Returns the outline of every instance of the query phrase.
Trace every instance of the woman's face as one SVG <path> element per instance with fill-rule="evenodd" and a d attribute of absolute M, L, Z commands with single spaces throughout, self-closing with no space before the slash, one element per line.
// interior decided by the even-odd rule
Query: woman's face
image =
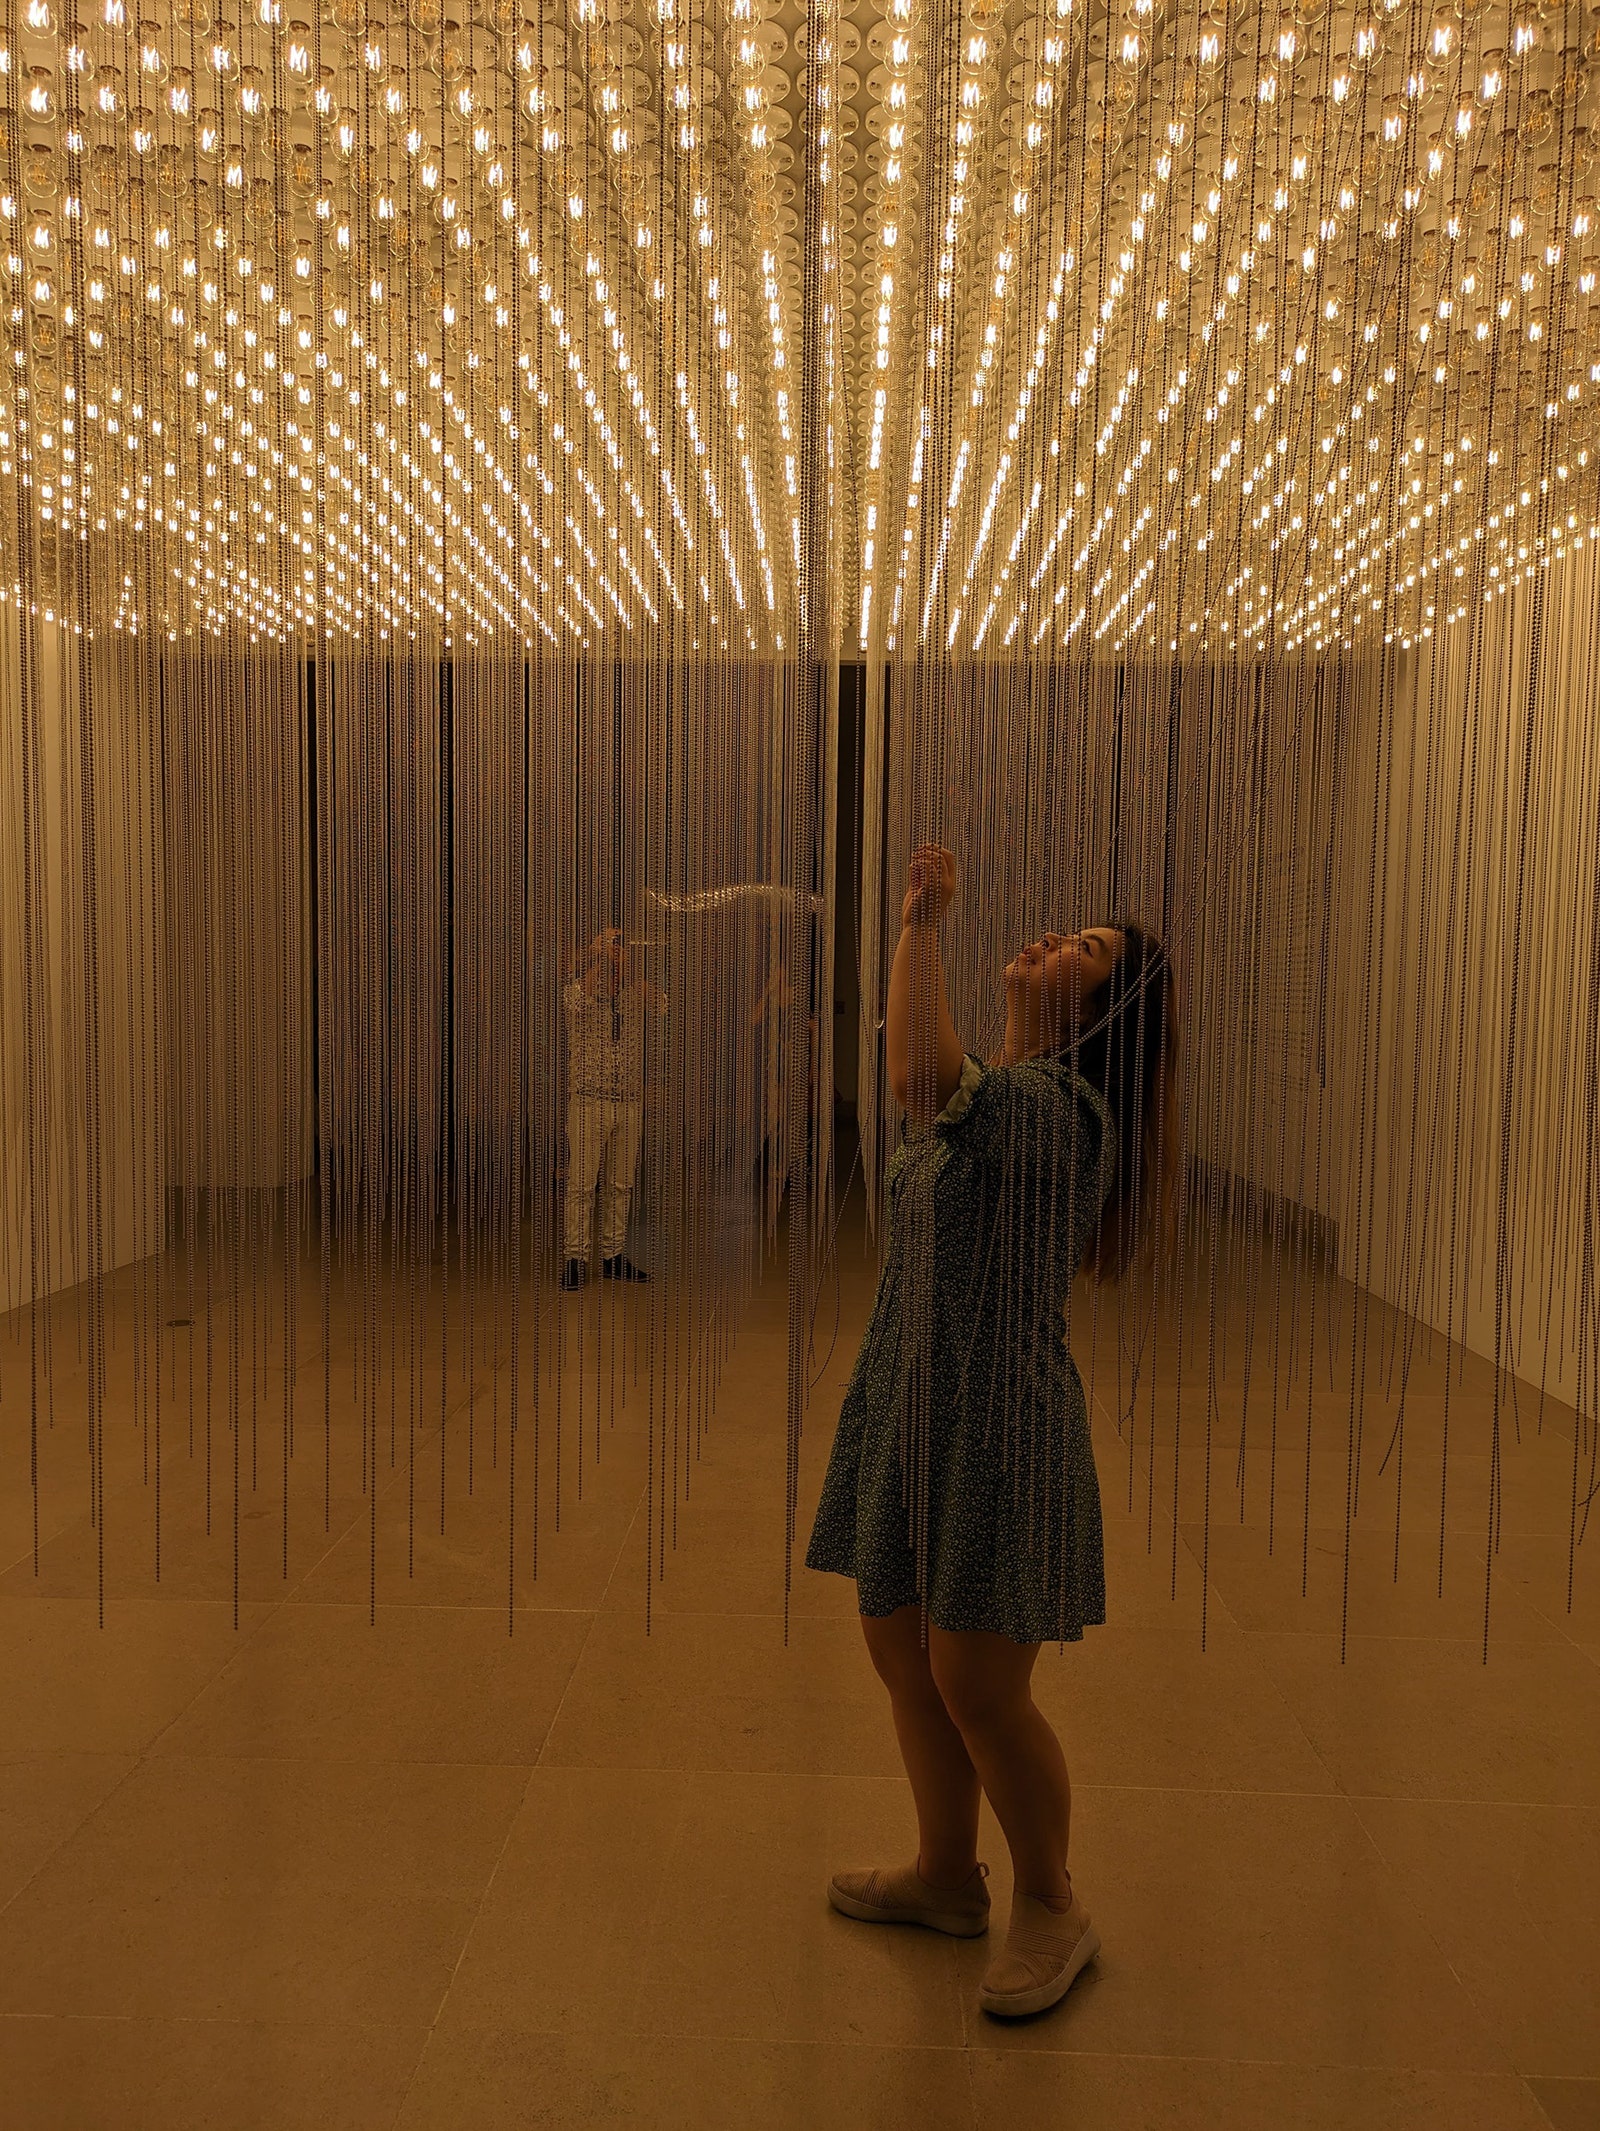
<path fill-rule="evenodd" d="M 1126 946 L 1125 934 L 1115 928 L 1098 927 L 1070 935 L 1048 932 L 1020 951 L 1003 971 L 1010 1014 L 1020 1019 L 1032 1039 L 1054 1044 L 1083 1023 L 1085 1007 L 1105 984 Z"/>

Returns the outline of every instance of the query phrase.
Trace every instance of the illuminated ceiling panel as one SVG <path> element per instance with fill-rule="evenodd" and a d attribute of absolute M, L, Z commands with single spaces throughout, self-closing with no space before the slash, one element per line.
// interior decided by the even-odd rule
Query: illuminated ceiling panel
<path fill-rule="evenodd" d="M 0 565 L 17 596 L 86 624 L 290 637 L 322 626 L 378 647 L 426 634 L 591 649 L 605 641 L 747 656 L 795 648 L 809 501 L 845 652 L 1006 656 L 1319 647 L 1373 628 L 1410 641 L 1591 533 L 1597 385 L 1594 24 L 1578 7 L 1208 8 L 1059 0 L 896 0 L 813 19 L 815 64 L 802 10 L 749 0 L 375 5 L 262 0 L 240 17 L 197 0 L 8 0 L 0 16 L 0 158 L 8 347 L 0 390 Z"/>

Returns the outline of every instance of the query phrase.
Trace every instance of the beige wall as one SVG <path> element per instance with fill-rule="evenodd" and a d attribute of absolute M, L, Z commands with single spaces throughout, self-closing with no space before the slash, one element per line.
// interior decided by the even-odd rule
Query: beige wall
<path fill-rule="evenodd" d="M 88 649 L 47 622 L 36 630 L 37 664 L 25 695 L 14 608 L 0 608 L 0 1310 L 75 1285 L 96 1270 L 109 1271 L 156 1247 L 163 1122 L 158 1062 L 159 934 L 159 803 L 154 776 L 154 723 L 135 648 L 117 639 Z M 87 776 L 97 797 L 88 838 L 82 801 Z"/>
<path fill-rule="evenodd" d="M 1591 550 L 1543 572 L 1543 582 L 1485 606 L 1476 632 L 1465 622 L 1406 659 L 1387 702 L 1373 694 L 1358 706 L 1357 745 L 1364 776 L 1351 781 L 1364 818 L 1343 821 L 1355 917 L 1340 965 L 1345 1023 L 1335 1123 L 1346 1139 L 1367 1144 L 1342 1164 L 1341 1269 L 1483 1355 L 1500 1351 L 1517 1376 L 1575 1400 L 1584 1180 L 1596 1126 L 1584 1075 L 1592 1068 L 1594 905 L 1600 826 L 1600 669 L 1596 657 L 1597 580 Z M 1373 792 L 1379 793 L 1380 859 L 1375 874 L 1365 857 Z"/>

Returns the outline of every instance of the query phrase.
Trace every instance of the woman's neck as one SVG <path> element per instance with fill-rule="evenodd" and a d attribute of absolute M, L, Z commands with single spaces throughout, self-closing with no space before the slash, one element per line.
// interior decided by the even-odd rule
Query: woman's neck
<path fill-rule="evenodd" d="M 1000 1051 L 993 1063 L 1006 1066 L 1048 1054 L 1054 1047 L 1043 1024 L 1032 1022 L 1029 1017 L 1022 1015 L 1008 1002 L 1004 1036 Z"/>

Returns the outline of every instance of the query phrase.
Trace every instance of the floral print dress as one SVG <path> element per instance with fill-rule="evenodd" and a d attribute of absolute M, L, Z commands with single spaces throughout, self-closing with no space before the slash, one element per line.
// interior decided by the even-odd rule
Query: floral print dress
<path fill-rule="evenodd" d="M 877 1296 L 842 1408 L 807 1556 L 808 1567 L 855 1577 L 861 1612 L 878 1617 L 919 1601 L 942 1630 L 999 1632 L 1019 1642 L 1070 1641 L 1106 1619 L 1101 1506 L 1082 1381 L 1065 1345 L 1065 1299 L 1113 1183 L 1117 1142 L 1103 1098 L 1063 1062 L 1046 1057 L 990 1069 L 967 1057 L 959 1086 L 931 1129 L 904 1138 L 887 1168 L 887 1232 Z"/>

